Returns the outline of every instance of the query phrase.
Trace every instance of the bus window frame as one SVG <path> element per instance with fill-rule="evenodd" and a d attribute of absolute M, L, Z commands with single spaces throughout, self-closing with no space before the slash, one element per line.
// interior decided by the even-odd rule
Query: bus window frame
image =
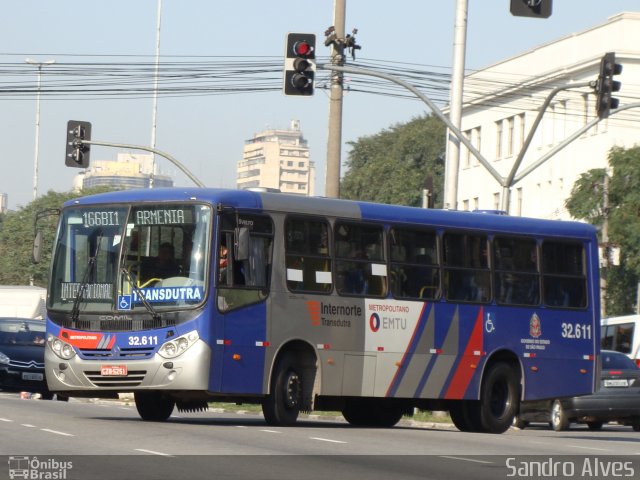
<path fill-rule="evenodd" d="M 562 310 L 584 311 L 590 308 L 589 301 L 589 276 L 587 272 L 587 248 L 586 241 L 582 239 L 571 239 L 569 240 L 550 237 L 542 237 L 538 246 L 540 253 L 539 264 L 541 279 L 541 304 L 546 308 Z M 571 245 L 579 245 L 581 249 L 581 275 L 554 272 L 546 274 L 544 260 L 544 247 L 546 243 L 564 244 Z M 576 306 L 571 304 L 567 305 L 554 305 L 548 302 L 547 303 L 546 286 L 547 277 L 551 277 L 557 279 L 573 279 L 582 281 L 584 305 Z"/>
<path fill-rule="evenodd" d="M 497 305 L 502 306 L 511 307 L 510 306 L 527 308 L 540 306 L 542 303 L 542 283 L 541 260 L 541 248 L 540 243 L 545 237 L 540 238 L 528 235 L 520 235 L 508 233 L 496 233 L 491 236 L 492 268 L 492 277 L 494 292 L 494 300 Z M 498 268 L 497 264 L 496 247 L 496 239 L 502 239 L 521 240 L 528 241 L 534 244 L 534 250 L 536 255 L 534 269 L 529 271 L 521 270 L 516 270 L 514 265 L 513 269 Z M 501 301 L 498 294 L 499 288 L 498 283 L 500 274 L 511 274 L 519 276 L 524 275 L 537 278 L 538 301 L 534 303 L 524 303 Z"/>
<path fill-rule="evenodd" d="M 389 291 L 389 279 L 387 249 L 387 224 L 382 222 L 368 221 L 358 221 L 357 219 L 340 217 L 333 220 L 332 253 L 335 291 L 340 297 L 361 298 L 387 298 Z M 338 250 L 337 246 L 338 238 L 338 230 L 341 225 L 349 225 L 356 228 L 361 228 L 372 227 L 381 230 L 381 241 L 380 250 L 382 258 L 376 261 L 367 258 L 363 259 L 338 255 Z M 339 277 L 342 270 L 337 269 L 339 263 L 344 264 L 350 263 L 356 265 L 360 264 L 368 266 L 371 271 L 370 276 L 382 277 L 384 285 L 380 294 L 372 294 L 367 291 L 360 293 L 341 290 Z M 384 265 L 386 275 L 373 275 L 372 268 L 373 264 L 378 265 Z"/>
<path fill-rule="evenodd" d="M 215 268 L 211 269 L 216 292 L 216 302 L 218 310 L 224 314 L 253 305 L 264 302 L 269 298 L 271 289 L 273 273 L 273 264 L 276 232 L 275 223 L 270 212 L 227 207 L 218 209 L 216 220 L 213 224 L 216 229 L 215 242 Z M 228 264 L 227 268 L 233 278 L 236 266 L 233 262 L 242 262 L 247 260 L 236 259 L 238 238 L 240 231 L 246 228 L 238 225 L 239 220 L 243 215 L 247 217 L 258 217 L 268 220 L 270 227 L 270 233 L 254 232 L 250 229 L 247 240 L 250 245 L 251 236 L 264 237 L 270 239 L 270 247 L 266 264 L 265 285 L 248 285 L 244 283 L 223 284 L 220 280 L 221 276 L 220 263 L 220 248 L 223 236 L 226 236 L 227 260 Z M 223 219 L 224 215 L 235 215 L 234 229 L 223 229 Z M 229 245 L 229 239 L 233 239 L 233 244 Z M 238 302 L 229 304 L 229 300 Z"/>
<path fill-rule="evenodd" d="M 434 227 L 415 225 L 417 224 L 403 224 L 393 223 L 388 225 L 386 232 L 388 275 L 388 293 L 393 299 L 416 301 L 426 301 L 437 302 L 443 299 L 443 276 L 441 246 L 441 239 L 438 230 Z M 406 261 L 394 261 L 392 253 L 392 232 L 397 231 L 409 231 L 417 233 L 432 234 L 435 241 L 435 258 L 428 264 L 413 263 Z M 405 266 L 425 269 L 430 268 L 436 271 L 438 276 L 438 281 L 436 286 L 423 286 L 418 293 L 418 296 L 404 295 L 395 295 L 391 285 L 394 272 L 394 266 Z M 422 291 L 426 288 L 436 288 L 435 296 L 422 296 Z"/>
<path fill-rule="evenodd" d="M 494 284 L 494 271 L 492 257 L 492 239 L 495 234 L 494 231 L 487 229 L 463 229 L 444 227 L 439 233 L 441 245 L 441 254 L 440 258 L 442 273 L 442 298 L 448 303 L 487 305 L 494 303 L 495 299 Z M 449 234 L 454 235 L 460 235 L 479 236 L 484 237 L 487 258 L 485 267 L 452 266 L 445 264 L 445 236 Z M 489 294 L 485 301 L 457 299 L 449 297 L 449 285 L 447 281 L 447 273 L 452 272 L 459 272 L 464 271 L 478 273 L 488 273 L 488 282 Z"/>
<path fill-rule="evenodd" d="M 317 215 L 293 214 L 287 214 L 283 221 L 283 230 L 282 234 L 284 258 L 284 279 L 287 290 L 292 293 L 297 294 L 330 295 L 335 291 L 334 264 L 335 251 L 333 247 L 333 231 L 331 222 L 327 216 Z M 305 253 L 289 253 L 287 246 L 288 225 L 290 221 L 313 222 L 325 225 L 327 237 L 325 247 L 327 251 L 324 255 L 319 253 L 317 255 Z M 292 289 L 290 284 L 296 281 L 287 279 L 289 267 L 289 257 L 296 257 L 307 258 L 326 262 L 329 268 L 329 271 L 323 270 L 322 272 L 331 274 L 331 281 L 327 290 L 297 289 Z M 304 278 L 302 282 L 296 282 L 304 284 Z M 304 269 L 302 269 L 304 275 Z"/>

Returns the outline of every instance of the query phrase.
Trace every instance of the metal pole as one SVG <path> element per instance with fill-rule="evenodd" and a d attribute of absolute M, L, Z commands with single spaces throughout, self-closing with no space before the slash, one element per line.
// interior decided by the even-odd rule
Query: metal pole
<path fill-rule="evenodd" d="M 490 163 L 471 143 L 453 123 L 439 109 L 431 100 L 419 91 L 416 87 L 401 79 L 395 76 L 381 72 L 357 67 L 341 66 L 337 66 L 329 64 L 319 64 L 317 68 L 376 77 L 388 80 L 404 87 L 425 103 L 436 117 L 442 121 L 459 140 L 479 161 L 499 184 L 503 185 L 504 179 Z"/>
<path fill-rule="evenodd" d="M 343 86 L 343 74 L 339 71 L 332 71 L 331 78 L 329 113 L 329 118 L 326 169 L 325 195 L 330 198 L 339 198 L 340 192 L 340 179 L 342 132 Z M 333 65 L 340 66 L 344 64 L 344 46 L 342 41 L 345 37 L 346 0 L 334 0 L 334 15 L 333 24 L 338 41 L 333 43 L 331 61 Z"/>
<path fill-rule="evenodd" d="M 165 152 L 152 148 L 137 145 L 125 144 L 121 144 L 106 142 L 82 140 L 78 140 L 78 143 L 82 144 L 104 146 L 119 148 L 143 150 L 157 154 L 167 159 L 177 167 L 199 187 L 205 187 L 204 183 L 203 183 L 188 170 L 186 166 L 185 166 L 172 156 Z"/>
<path fill-rule="evenodd" d="M 156 143 L 157 111 L 158 89 L 159 66 L 160 44 L 161 18 L 162 4 L 162 0 L 158 0 L 157 7 L 157 24 L 156 47 L 155 61 L 154 80 L 152 115 L 152 124 L 151 141 L 150 145 L 152 149 L 155 149 Z M 152 157 L 152 161 L 149 184 L 149 188 L 153 188 L 154 184 L 155 154 Z"/>
<path fill-rule="evenodd" d="M 609 177 L 608 172 L 605 171 L 603 182 L 603 202 L 604 220 L 601 233 L 602 235 L 601 239 L 603 248 L 604 258 L 604 274 L 600 276 L 601 292 L 601 318 L 606 318 L 607 277 L 611 263 L 610 260 L 610 255 L 608 227 L 609 219 Z"/>
<path fill-rule="evenodd" d="M 453 50 L 454 49 L 449 119 L 460 130 L 463 96 L 463 92 L 465 57 L 467 22 L 468 0 L 457 0 Z M 445 169 L 444 204 L 444 209 L 456 209 L 460 152 L 460 142 L 457 137 L 448 131 L 447 136 L 448 141 L 447 146 Z"/>
<path fill-rule="evenodd" d="M 24 61 L 29 64 L 37 66 L 37 81 L 36 104 L 35 135 L 34 162 L 33 191 L 33 199 L 36 200 L 38 193 L 38 184 L 39 162 L 39 141 L 40 119 L 41 86 L 42 70 L 43 66 L 55 63 L 55 60 L 50 60 L 43 62 L 37 62 L 28 58 Z"/>

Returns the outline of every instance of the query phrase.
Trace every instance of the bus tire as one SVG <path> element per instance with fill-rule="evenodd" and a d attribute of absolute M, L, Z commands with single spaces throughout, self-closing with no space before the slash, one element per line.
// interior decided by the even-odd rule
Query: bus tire
<path fill-rule="evenodd" d="M 162 422 L 167 420 L 171 415 L 175 406 L 175 401 L 163 395 L 162 392 L 150 391 L 139 391 L 134 393 L 136 408 L 141 418 L 145 421 Z"/>
<path fill-rule="evenodd" d="M 285 354 L 277 363 L 272 377 L 270 394 L 264 400 L 262 404 L 262 411 L 267 424 L 275 426 L 290 426 L 296 423 L 302 402 L 303 384 L 301 371 L 295 361 L 295 356 L 291 354 Z"/>
<path fill-rule="evenodd" d="M 450 409 L 450 415 L 454 424 L 460 431 L 467 432 L 482 432 L 483 430 L 480 415 L 480 405 L 479 401 L 462 400 L 456 401 Z"/>
<path fill-rule="evenodd" d="M 396 404 L 384 400 L 389 399 L 362 399 L 355 398 L 351 399 L 347 399 L 342 409 L 342 413 L 347 422 L 354 426 L 369 427 L 390 428 L 396 425 L 405 413 L 406 408 Z"/>
<path fill-rule="evenodd" d="M 358 399 L 346 399 L 343 407 L 341 411 L 342 415 L 349 424 L 355 426 L 367 426 L 368 424 L 369 415 L 365 407 L 362 402 Z"/>
<path fill-rule="evenodd" d="M 515 369 L 506 362 L 497 362 L 489 367 L 481 387 L 480 409 L 479 413 L 482 430 L 488 433 L 503 433 L 509 429 L 519 410 L 519 401 L 520 381 L 519 376 Z"/>

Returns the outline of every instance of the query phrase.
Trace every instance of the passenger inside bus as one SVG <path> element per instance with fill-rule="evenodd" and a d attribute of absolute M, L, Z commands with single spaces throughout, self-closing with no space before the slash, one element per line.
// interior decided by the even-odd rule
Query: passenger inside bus
<path fill-rule="evenodd" d="M 164 279 L 180 275 L 180 268 L 178 264 L 175 260 L 174 246 L 168 242 L 160 244 L 159 253 L 155 260 L 155 264 L 151 266 L 151 269 L 149 273 L 149 278 L 157 278 Z"/>

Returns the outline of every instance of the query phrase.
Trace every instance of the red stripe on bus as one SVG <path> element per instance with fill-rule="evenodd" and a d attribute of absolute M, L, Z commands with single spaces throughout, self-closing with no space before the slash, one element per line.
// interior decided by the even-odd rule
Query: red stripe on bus
<path fill-rule="evenodd" d="M 445 395 L 445 399 L 462 399 L 465 393 L 473 375 L 476 371 L 477 364 L 474 358 L 474 351 L 483 351 L 483 308 L 481 307 L 477 316 L 474 327 L 461 359 L 460 360 L 457 369 Z"/>

